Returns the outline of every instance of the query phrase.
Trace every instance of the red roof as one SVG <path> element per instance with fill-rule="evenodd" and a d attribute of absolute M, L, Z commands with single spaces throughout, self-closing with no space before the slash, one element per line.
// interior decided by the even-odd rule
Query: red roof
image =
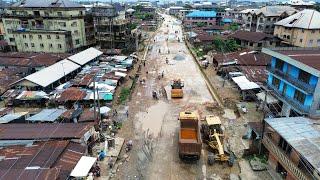
<path fill-rule="evenodd" d="M 247 50 L 241 50 L 243 51 L 239 51 L 225 54 L 217 54 L 213 56 L 213 61 L 215 61 L 219 64 L 235 61 L 237 62 L 237 65 L 248 66 L 265 66 L 269 63 L 271 59 L 266 55 L 259 52 Z"/>
<path fill-rule="evenodd" d="M 58 102 L 75 101 L 79 101 L 85 98 L 87 94 L 85 90 L 80 89 L 78 88 L 73 87 L 69 88 L 65 90 L 61 93 L 59 98 L 57 100 Z"/>

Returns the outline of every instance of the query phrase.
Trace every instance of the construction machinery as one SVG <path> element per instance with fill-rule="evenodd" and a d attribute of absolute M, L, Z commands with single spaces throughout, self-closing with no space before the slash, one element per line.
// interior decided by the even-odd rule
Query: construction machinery
<path fill-rule="evenodd" d="M 179 117 L 180 125 L 179 136 L 179 140 L 178 144 L 179 148 L 179 157 L 182 159 L 189 159 L 193 160 L 193 159 L 197 160 L 200 159 L 201 152 L 202 146 L 200 128 L 200 124 L 199 117 L 197 113 L 198 112 L 180 112 Z"/>
<path fill-rule="evenodd" d="M 174 79 L 173 81 L 172 79 L 171 86 L 171 98 L 183 98 L 183 89 L 182 89 L 184 86 L 184 82 L 180 79 Z"/>
<path fill-rule="evenodd" d="M 201 125 L 202 139 L 204 139 L 205 144 L 206 142 L 211 150 L 212 151 L 208 153 L 208 163 L 209 165 L 213 165 L 215 161 L 224 162 L 228 162 L 229 166 L 233 166 L 234 160 L 235 159 L 233 153 L 231 153 L 225 148 L 224 139 L 224 134 L 223 130 L 221 126 L 221 121 L 219 117 L 217 116 L 210 115 L 205 117 L 205 123 Z"/>

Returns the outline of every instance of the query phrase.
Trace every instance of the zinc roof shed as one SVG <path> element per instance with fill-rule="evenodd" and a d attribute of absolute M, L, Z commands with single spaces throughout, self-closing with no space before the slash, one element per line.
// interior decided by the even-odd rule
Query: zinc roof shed
<path fill-rule="evenodd" d="M 43 87 L 46 87 L 62 78 L 67 75 L 71 73 L 80 68 L 80 66 L 68 60 L 62 60 L 48 67 L 34 73 L 24 78 L 24 79 Z"/>
<path fill-rule="evenodd" d="M 195 18 L 215 18 L 216 16 L 216 12 L 214 11 L 194 11 L 186 15 L 186 17 Z"/>
<path fill-rule="evenodd" d="M 275 23 L 275 25 L 279 25 L 280 26 L 296 28 L 309 29 L 320 29 L 320 12 L 316 11 L 317 10 L 306 9 L 297 13 L 282 20 Z"/>
<path fill-rule="evenodd" d="M 73 62 L 82 66 L 95 59 L 103 54 L 104 53 L 92 47 L 90 48 L 89 48 L 76 54 L 69 57 L 67 58 Z"/>
<path fill-rule="evenodd" d="M 27 121 L 40 122 L 53 122 L 59 118 L 66 110 L 64 109 L 43 109 L 42 111 L 37 114 L 26 119 Z"/>

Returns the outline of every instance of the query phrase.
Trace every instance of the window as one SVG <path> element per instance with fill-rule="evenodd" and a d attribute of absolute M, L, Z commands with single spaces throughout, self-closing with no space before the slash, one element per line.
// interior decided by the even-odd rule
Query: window
<path fill-rule="evenodd" d="M 40 47 L 43 48 L 44 48 L 44 44 L 42 43 L 40 43 Z"/>
<path fill-rule="evenodd" d="M 272 85 L 278 89 L 279 89 L 280 84 L 280 80 L 275 77 L 273 77 L 272 81 Z"/>
<path fill-rule="evenodd" d="M 26 39 L 26 35 L 23 35 L 23 39 Z"/>
<path fill-rule="evenodd" d="M 308 46 L 311 46 L 309 47 L 313 46 L 313 40 L 309 40 Z"/>
<path fill-rule="evenodd" d="M 317 46 L 320 46 L 320 39 L 318 39 L 317 42 Z"/>
<path fill-rule="evenodd" d="M 14 42 L 15 40 L 15 38 L 9 38 L 10 43 L 11 42 Z"/>
<path fill-rule="evenodd" d="M 51 39 L 51 36 L 49 35 L 47 35 L 47 39 Z"/>
<path fill-rule="evenodd" d="M 258 43 L 258 47 L 261 47 L 262 45 L 262 43 Z"/>
<path fill-rule="evenodd" d="M 308 73 L 302 70 L 301 69 L 298 77 L 298 79 L 306 83 L 310 83 L 309 82 L 311 75 Z"/>
<path fill-rule="evenodd" d="M 290 39 L 290 35 L 287 35 L 287 39 Z"/>
<path fill-rule="evenodd" d="M 31 42 L 31 47 L 35 47 L 33 42 L 32 44 Z"/>
<path fill-rule="evenodd" d="M 303 41 L 303 39 L 300 39 L 300 43 L 304 42 Z"/>
<path fill-rule="evenodd" d="M 33 35 L 29 35 L 29 39 L 33 39 Z"/>
<path fill-rule="evenodd" d="M 74 27 L 78 26 L 77 25 L 77 22 L 75 21 L 76 22 L 72 22 L 71 26 Z"/>
<path fill-rule="evenodd" d="M 56 39 L 60 39 L 60 36 L 58 35 L 56 35 Z"/>
<path fill-rule="evenodd" d="M 79 35 L 79 34 L 78 30 L 75 30 L 74 33 L 75 35 Z"/>
<path fill-rule="evenodd" d="M 59 22 L 59 25 L 63 27 L 66 27 L 66 22 Z"/>
<path fill-rule="evenodd" d="M 82 15 L 83 15 L 83 11 L 79 11 L 79 14 Z"/>
<path fill-rule="evenodd" d="M 253 46 L 253 43 L 251 41 L 250 46 Z"/>
<path fill-rule="evenodd" d="M 300 30 L 303 32 L 301 33 L 304 33 L 304 29 Z"/>
<path fill-rule="evenodd" d="M 300 91 L 296 89 L 295 91 L 294 98 L 296 100 L 303 104 L 304 104 L 304 103 L 306 96 L 305 94 Z"/>
<path fill-rule="evenodd" d="M 282 71 L 284 64 L 284 62 L 282 60 L 278 59 L 277 60 L 275 66 L 275 68 L 281 71 Z"/>
<path fill-rule="evenodd" d="M 48 17 L 49 16 L 49 12 L 45 11 L 44 14 L 44 15 Z"/>
<path fill-rule="evenodd" d="M 58 48 L 61 49 L 62 47 L 62 45 L 60 44 L 58 44 Z"/>
<path fill-rule="evenodd" d="M 62 12 L 57 12 L 58 17 L 59 16 L 62 16 Z"/>
<path fill-rule="evenodd" d="M 50 43 L 49 46 L 51 49 L 53 46 L 53 44 Z"/>
<path fill-rule="evenodd" d="M 28 47 L 28 43 L 25 43 L 25 47 L 27 48 Z"/>
<path fill-rule="evenodd" d="M 312 30 L 311 33 L 315 33 L 315 30 Z"/>
<path fill-rule="evenodd" d="M 40 39 L 42 39 L 42 35 L 38 35 L 38 39 L 42 40 Z"/>
<path fill-rule="evenodd" d="M 80 44 L 80 40 L 78 39 L 74 42 L 76 42 L 76 45 Z"/>

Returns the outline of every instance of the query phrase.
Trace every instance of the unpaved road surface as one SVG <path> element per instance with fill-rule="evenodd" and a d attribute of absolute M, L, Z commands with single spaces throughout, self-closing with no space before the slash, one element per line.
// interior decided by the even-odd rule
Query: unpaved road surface
<path fill-rule="evenodd" d="M 178 154 L 178 137 L 179 123 L 177 119 L 179 111 L 192 110 L 197 110 L 202 117 L 210 113 L 206 111 L 204 104 L 210 102 L 214 102 L 208 90 L 200 71 L 194 61 L 186 46 L 182 40 L 182 32 L 180 23 L 171 17 L 164 15 L 165 21 L 155 35 L 150 45 L 150 49 L 146 57 L 146 63 L 143 67 L 139 78 L 141 81 L 145 78 L 145 83 L 139 83 L 133 94 L 131 101 L 128 103 L 129 107 L 129 121 L 125 123 L 120 133 L 123 136 L 127 139 L 132 139 L 134 142 L 133 150 L 128 153 L 130 157 L 128 161 L 121 164 L 115 178 L 121 179 L 202 179 L 211 177 L 216 174 L 225 180 L 231 173 L 238 174 L 238 167 L 229 168 L 226 163 L 218 164 L 211 166 L 207 166 L 207 149 L 203 145 L 202 155 L 200 160 L 195 162 L 185 162 L 180 160 Z M 184 80 L 185 85 L 183 99 L 170 99 L 170 81 L 176 78 L 180 78 Z M 159 100 L 154 100 L 151 95 L 154 90 L 159 92 Z M 162 72 L 165 75 L 161 77 Z M 168 63 L 165 62 L 167 57 Z"/>

